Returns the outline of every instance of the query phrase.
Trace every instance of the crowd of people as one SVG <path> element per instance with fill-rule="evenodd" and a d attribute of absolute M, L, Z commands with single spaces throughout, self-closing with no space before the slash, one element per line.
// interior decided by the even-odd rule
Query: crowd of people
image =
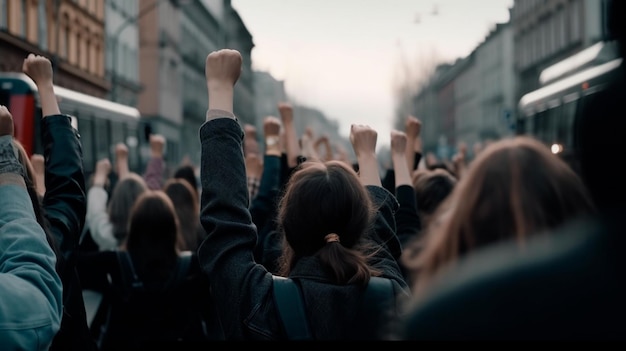
<path fill-rule="evenodd" d="M 129 170 L 127 145 L 115 144 L 115 160 L 101 159 L 89 180 L 84 176 L 80 133 L 72 127 L 70 117 L 60 111 L 54 92 L 52 64 L 46 57 L 28 55 L 22 69 L 37 85 L 41 106 L 43 155 L 28 155 L 14 136 L 13 116 L 5 106 L 0 106 L 0 343 L 6 350 L 112 350 L 170 345 L 176 347 L 225 340 L 364 340 L 625 339 L 623 257 L 620 252 L 624 239 L 625 187 L 597 157 L 607 151 L 624 158 L 624 72 L 622 67 L 610 87 L 586 100 L 578 120 L 580 175 L 539 141 L 522 135 L 489 143 L 470 160 L 464 145 L 451 162 L 439 162 L 422 151 L 420 119 L 408 115 L 404 129 L 390 132 L 390 160 L 381 160 L 376 151 L 378 131 L 355 121 L 350 132 L 354 163 L 325 136 L 317 137 L 311 129 L 298 136 L 293 107 L 287 103 L 277 104 L 278 115 L 265 118 L 262 131 L 241 123 L 233 113 L 234 89 L 242 71 L 242 57 L 236 50 L 224 49 L 210 53 L 205 61 L 209 103 L 205 122 L 198 127 L 202 153 L 200 166 L 185 161 L 171 174 L 166 174 L 163 136 L 155 134 L 150 137 L 150 160 L 142 175 Z M 103 297 L 89 319 L 83 293 L 90 289 Z M 624 37 L 619 26 L 613 28 L 618 40 Z M 615 13 L 623 13 L 623 6 L 616 2 Z"/>

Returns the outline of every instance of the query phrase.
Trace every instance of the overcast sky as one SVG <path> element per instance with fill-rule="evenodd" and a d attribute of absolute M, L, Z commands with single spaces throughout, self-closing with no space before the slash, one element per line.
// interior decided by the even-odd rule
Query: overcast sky
<path fill-rule="evenodd" d="M 252 33 L 255 46 L 252 52 L 253 68 L 271 73 L 276 79 L 285 80 L 287 94 L 298 102 L 320 110 L 329 118 L 339 121 L 342 135 L 348 135 L 351 123 L 368 124 L 379 131 L 378 146 L 389 142 L 389 134 L 393 125 L 394 105 L 393 87 L 400 71 L 397 66 L 404 60 L 415 66 L 428 63 L 434 59 L 450 62 L 467 55 L 483 40 L 495 24 L 509 21 L 509 10 L 514 0 L 282 0 L 232 0 L 232 5 L 239 13 L 248 29 Z"/>

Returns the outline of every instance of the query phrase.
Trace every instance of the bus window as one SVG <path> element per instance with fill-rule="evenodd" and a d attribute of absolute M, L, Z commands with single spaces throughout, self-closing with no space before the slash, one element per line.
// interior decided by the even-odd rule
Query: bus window
<path fill-rule="evenodd" d="M 96 156 L 94 163 L 101 159 L 106 158 L 110 159 L 112 163 L 113 161 L 109 152 L 111 144 L 109 138 L 110 134 L 109 127 L 109 121 L 102 119 L 94 119 L 94 130 L 98 132 L 94 134 L 95 142 L 95 148 L 94 153 Z"/>
<path fill-rule="evenodd" d="M 86 172 L 93 172 L 95 169 L 95 164 L 94 160 L 95 156 L 94 149 L 94 135 L 93 128 L 94 124 L 92 118 L 84 118 L 79 121 L 79 129 L 81 137 L 81 141 L 83 153 L 83 160 L 84 168 Z"/>

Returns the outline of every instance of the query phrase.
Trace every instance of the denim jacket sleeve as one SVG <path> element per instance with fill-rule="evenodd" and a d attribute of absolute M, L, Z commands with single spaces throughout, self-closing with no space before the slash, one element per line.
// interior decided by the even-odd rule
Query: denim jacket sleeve
<path fill-rule="evenodd" d="M 45 233 L 35 218 L 32 204 L 21 175 L 14 173 L 0 173 L 0 344 L 4 350 L 48 350 L 55 335 L 59 331 L 62 314 L 62 283 L 55 269 L 56 257 L 46 238 Z"/>
<path fill-rule="evenodd" d="M 67 115 L 53 115 L 42 119 L 42 128 L 45 163 L 45 178 L 46 192 L 44 196 L 43 203 L 47 218 L 50 223 L 50 228 L 63 259 L 63 265 L 74 260 L 76 255 L 80 237 L 84 224 L 86 213 L 86 196 L 82 157 L 82 148 L 78 132 L 71 126 L 70 119 Z"/>

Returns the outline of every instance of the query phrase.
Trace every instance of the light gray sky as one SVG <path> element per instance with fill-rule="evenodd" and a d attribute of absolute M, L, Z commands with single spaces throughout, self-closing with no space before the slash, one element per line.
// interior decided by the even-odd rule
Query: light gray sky
<path fill-rule="evenodd" d="M 279 0 L 232 0 L 232 5 L 239 13 L 248 29 L 252 33 L 255 46 L 252 52 L 253 69 L 270 72 L 276 79 L 285 80 L 287 94 L 300 103 L 320 110 L 329 118 L 340 122 L 340 134 L 348 136 L 351 123 L 370 125 L 378 131 L 378 148 L 388 143 L 393 121 L 395 100 L 393 94 L 394 79 L 399 71 L 397 67 L 402 60 L 417 66 L 435 58 L 448 62 L 467 55 L 483 40 L 496 23 L 509 21 L 509 10 L 514 0 Z"/>

